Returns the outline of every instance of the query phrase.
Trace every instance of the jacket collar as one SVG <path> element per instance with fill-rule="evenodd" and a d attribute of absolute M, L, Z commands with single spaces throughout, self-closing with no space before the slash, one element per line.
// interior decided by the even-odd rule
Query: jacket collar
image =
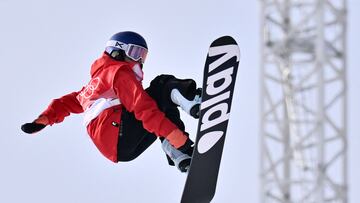
<path fill-rule="evenodd" d="M 136 76 L 137 80 L 142 81 L 143 77 L 143 72 L 139 64 L 135 62 L 131 62 L 119 61 L 112 59 L 109 55 L 104 52 L 103 52 L 102 56 L 99 58 L 92 64 L 90 73 L 92 77 L 99 71 L 108 67 L 115 65 L 121 66 L 124 65 L 131 67 L 134 72 Z"/>

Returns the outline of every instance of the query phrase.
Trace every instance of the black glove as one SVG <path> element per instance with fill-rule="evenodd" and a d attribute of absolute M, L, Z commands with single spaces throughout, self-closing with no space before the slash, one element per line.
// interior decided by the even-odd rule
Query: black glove
<path fill-rule="evenodd" d="M 40 124 L 33 122 L 31 123 L 27 123 L 22 125 L 21 128 L 23 132 L 30 134 L 35 133 L 41 130 L 47 126 L 43 124 Z"/>
<path fill-rule="evenodd" d="M 179 148 L 177 149 L 180 151 L 183 153 L 184 153 L 188 154 L 189 152 L 190 150 L 192 155 L 192 149 L 193 149 L 192 145 L 195 143 L 189 139 L 191 138 L 188 138 L 185 143 L 184 145 L 183 145 Z"/>

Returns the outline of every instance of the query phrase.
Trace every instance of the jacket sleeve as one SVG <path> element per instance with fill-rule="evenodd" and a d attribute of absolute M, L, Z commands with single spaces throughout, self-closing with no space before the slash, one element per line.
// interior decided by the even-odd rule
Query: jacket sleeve
<path fill-rule="evenodd" d="M 178 127 L 168 119 L 162 111 L 158 108 L 156 103 L 147 93 L 143 88 L 140 82 L 136 78 L 132 70 L 128 68 L 120 68 L 116 73 L 114 77 L 113 86 L 115 92 L 123 105 L 129 112 L 133 112 L 137 120 L 141 120 L 145 129 L 149 132 L 154 133 L 158 136 L 165 137 Z"/>
<path fill-rule="evenodd" d="M 69 94 L 68 94 L 61 97 L 57 99 L 54 99 L 47 108 L 41 115 L 46 115 L 49 120 L 49 125 L 53 125 L 55 123 L 59 123 L 63 121 L 65 117 L 69 116 L 71 112 L 72 113 L 82 113 L 83 109 L 76 97 L 77 96 L 79 92 L 74 92 Z"/>

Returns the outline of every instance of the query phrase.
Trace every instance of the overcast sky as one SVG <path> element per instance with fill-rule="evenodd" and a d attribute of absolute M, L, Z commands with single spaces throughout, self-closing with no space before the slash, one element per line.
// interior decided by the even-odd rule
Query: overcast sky
<path fill-rule="evenodd" d="M 145 74 L 144 86 L 148 86 L 152 78 L 161 73 L 170 73 L 182 78 L 190 77 L 201 83 L 202 72 L 209 44 L 220 35 L 232 35 L 241 47 L 241 60 L 236 87 L 231 118 L 214 203 L 259 202 L 259 87 L 260 35 L 259 2 L 246 0 L 194 0 L 173 1 L 159 0 L 117 1 L 31 0 L 26 1 L 14 0 L 0 0 L 0 56 L 1 78 L 0 83 L 2 90 L 0 102 L 2 108 L 0 142 L 0 202 L 9 203 L 36 202 L 69 203 L 128 202 L 157 202 L 164 203 L 179 202 L 186 176 L 168 165 L 159 143 L 155 144 L 134 162 L 114 164 L 100 154 L 87 135 L 82 123 L 82 115 L 69 116 L 62 124 L 49 127 L 35 135 L 27 135 L 20 131 L 20 124 L 33 120 L 45 109 L 52 99 L 80 89 L 90 78 L 89 71 L 90 65 L 102 52 L 107 39 L 117 31 L 132 30 L 140 33 L 148 40 L 149 54 L 144 68 Z M 360 130 L 359 61 L 360 31 L 358 26 L 360 1 L 352 0 L 349 3 L 348 64 L 349 96 L 349 169 L 350 203 L 360 203 L 360 158 Z M 188 130 L 193 138 L 198 122 L 183 114 Z"/>

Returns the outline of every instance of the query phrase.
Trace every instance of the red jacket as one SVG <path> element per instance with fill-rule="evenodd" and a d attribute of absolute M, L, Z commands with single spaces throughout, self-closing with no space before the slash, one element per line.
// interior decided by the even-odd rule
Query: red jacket
<path fill-rule="evenodd" d="M 101 57 L 94 62 L 91 68 L 91 79 L 89 83 L 78 92 L 74 92 L 54 100 L 42 114 L 48 117 L 50 125 L 62 122 L 64 118 L 72 113 L 83 113 L 96 100 L 100 98 L 119 98 L 121 104 L 113 106 L 104 110 L 94 119 L 87 125 L 87 131 L 94 143 L 103 155 L 112 161 L 117 163 L 117 147 L 119 131 L 119 125 L 114 125 L 114 122 L 120 125 L 122 105 L 129 111 L 134 113 L 136 118 L 142 121 L 144 128 L 150 132 L 154 133 L 158 136 L 165 137 L 171 132 L 177 128 L 158 108 L 155 101 L 145 92 L 133 69 L 135 63 L 121 62 L 114 60 L 104 53 Z"/>

